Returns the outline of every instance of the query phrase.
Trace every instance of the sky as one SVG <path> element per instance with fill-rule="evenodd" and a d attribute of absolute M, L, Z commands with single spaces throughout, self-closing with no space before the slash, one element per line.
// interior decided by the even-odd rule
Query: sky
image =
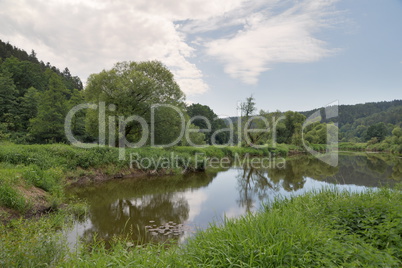
<path fill-rule="evenodd" d="M 304 111 L 325 106 L 338 100 L 339 104 L 351 104 L 398 99 L 402 99 L 402 0 L 219 0 L 133 0 L 0 0 L 0 39 L 29 52 L 34 49 L 38 58 L 61 69 L 68 67 L 71 73 L 80 77 L 84 83 L 90 74 L 111 69 L 115 63 L 122 61 L 136 61 L 159 60 L 173 72 L 176 80 L 185 93 L 187 103 L 200 103 L 210 106 L 220 117 L 237 115 L 237 104 L 252 95 L 255 99 L 257 109 L 267 111 Z"/>

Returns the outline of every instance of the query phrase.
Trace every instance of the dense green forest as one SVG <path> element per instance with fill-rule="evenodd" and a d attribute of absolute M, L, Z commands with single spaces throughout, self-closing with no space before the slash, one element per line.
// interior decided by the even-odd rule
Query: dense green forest
<path fill-rule="evenodd" d="M 23 50 L 4 42 L 0 40 L 0 139 L 8 139 L 18 143 L 29 143 L 62 142 L 64 134 L 63 130 L 64 118 L 70 107 L 82 102 L 82 92 L 83 86 L 81 80 L 76 76 L 72 76 L 68 68 L 66 68 L 62 71 L 48 63 L 38 60 L 34 51 L 29 54 Z"/>
<path fill-rule="evenodd" d="M 394 100 L 392 101 L 385 101 L 351 105 L 339 105 L 339 115 L 336 119 L 340 132 L 340 141 L 359 142 L 364 142 L 369 140 L 374 137 L 378 137 L 381 141 L 387 136 L 391 135 L 393 129 L 397 126 L 402 127 L 402 100 Z M 300 112 L 307 117 L 311 115 L 319 109 L 315 109 L 310 111 Z M 321 114 L 324 119 L 323 122 L 330 122 L 331 119 L 326 120 L 324 110 L 322 107 Z M 379 133 L 373 133 L 375 129 L 378 129 Z"/>
<path fill-rule="evenodd" d="M 303 112 L 281 111 L 271 112 L 261 110 L 257 114 L 256 101 L 251 95 L 240 105 L 241 117 L 220 119 L 210 107 L 200 104 L 186 105 L 184 93 L 176 82 L 172 73 L 159 61 L 137 62 L 119 62 L 112 68 L 90 76 L 85 87 L 77 76 L 72 76 L 67 67 L 62 71 L 48 63 L 38 60 L 34 51 L 30 53 L 4 42 L 0 41 L 0 139 L 22 144 L 43 143 L 68 143 L 64 127 L 66 115 L 76 105 L 86 103 L 96 104 L 96 109 L 87 108 L 79 111 L 72 120 L 72 133 L 76 140 L 84 142 L 96 142 L 113 146 L 134 144 L 145 145 L 190 145 L 221 144 L 246 146 L 284 144 L 299 146 L 306 144 L 327 144 L 330 138 L 343 142 L 364 143 L 372 149 L 402 152 L 402 100 L 339 106 L 339 116 L 327 119 L 323 108 Z M 319 111 L 323 120 L 305 126 L 306 119 Z M 105 103 L 103 121 L 100 115 L 101 103 Z M 143 132 L 144 128 L 151 130 L 149 136 L 144 139 Z M 137 115 L 143 118 L 145 122 L 131 117 Z M 186 134 L 178 139 L 183 128 Z M 122 136 L 120 128 L 125 128 Z"/>

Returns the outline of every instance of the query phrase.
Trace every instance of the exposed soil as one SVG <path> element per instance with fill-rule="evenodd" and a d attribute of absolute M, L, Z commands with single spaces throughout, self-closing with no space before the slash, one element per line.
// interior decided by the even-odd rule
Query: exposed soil
<path fill-rule="evenodd" d="M 31 205 L 30 206 L 25 213 L 22 213 L 12 209 L 4 207 L 0 207 L 0 222 L 5 224 L 12 220 L 12 219 L 16 219 L 21 217 L 26 218 L 31 218 L 38 217 L 51 212 L 52 210 L 51 204 L 49 203 L 48 198 L 49 194 L 42 189 L 33 186 L 28 188 L 23 186 L 18 186 L 17 189 L 26 199 L 27 203 Z"/>
<path fill-rule="evenodd" d="M 18 218 L 21 216 L 19 212 L 13 210 L 5 207 L 0 207 L 0 222 L 1 224 L 5 224 L 9 222 L 10 220 Z"/>
<path fill-rule="evenodd" d="M 127 178 L 132 178 L 147 177 L 160 176 L 173 175 L 175 171 L 168 169 L 150 170 L 146 170 L 129 169 L 121 170 L 115 174 L 106 174 L 101 168 L 96 170 L 92 170 L 91 172 L 87 172 L 88 174 L 80 176 L 70 176 L 66 178 L 67 186 L 83 186 L 92 184 L 101 183 L 107 181 L 120 179 Z M 183 170 L 182 173 L 195 172 L 199 170 Z"/>
<path fill-rule="evenodd" d="M 12 209 L 4 207 L 0 207 L 0 223 L 7 224 L 11 219 L 16 219 L 21 217 L 26 218 L 32 218 L 39 217 L 52 212 L 58 208 L 53 208 L 49 201 L 49 193 L 37 187 L 29 187 L 19 186 L 17 188 L 26 199 L 30 206 L 25 213 L 22 213 Z M 111 175 L 104 172 L 105 171 L 100 169 L 98 170 L 93 170 L 86 175 L 74 177 L 67 177 L 66 182 L 67 186 L 83 186 L 96 183 L 101 183 L 106 181 L 126 178 L 130 178 L 150 176 L 157 176 L 172 175 L 174 171 L 168 170 L 153 170 L 145 171 L 130 169 L 123 170 L 118 173 Z M 62 204 L 61 206 L 66 206 Z"/>

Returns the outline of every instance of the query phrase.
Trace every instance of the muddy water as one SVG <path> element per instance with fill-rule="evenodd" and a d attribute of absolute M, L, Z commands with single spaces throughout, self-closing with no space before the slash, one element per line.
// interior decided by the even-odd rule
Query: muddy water
<path fill-rule="evenodd" d="M 284 197 L 327 186 L 357 191 L 361 191 L 367 187 L 378 187 L 382 185 L 392 185 L 402 181 L 402 159 L 380 154 L 344 154 L 339 156 L 339 166 L 332 167 L 312 157 L 302 156 L 290 158 L 282 168 L 254 168 L 249 165 L 237 166 L 222 170 L 210 169 L 203 173 L 196 173 L 183 175 L 159 177 L 150 177 L 115 180 L 96 185 L 71 188 L 68 193 L 84 200 L 89 204 L 89 212 L 86 218 L 76 222 L 67 235 L 72 246 L 79 240 L 90 240 L 96 235 L 98 239 L 110 240 L 114 237 L 127 236 L 136 244 L 166 242 L 181 243 L 198 230 L 206 228 L 213 222 L 222 222 L 224 217 L 231 218 L 261 209 L 262 204 L 279 196 Z"/>

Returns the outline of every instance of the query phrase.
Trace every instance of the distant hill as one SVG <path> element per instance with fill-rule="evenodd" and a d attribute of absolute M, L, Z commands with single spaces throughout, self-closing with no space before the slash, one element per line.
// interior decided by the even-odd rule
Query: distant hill
<path fill-rule="evenodd" d="M 402 122 L 402 100 L 395 100 L 391 101 L 387 101 L 373 102 L 361 104 L 349 105 L 341 105 L 338 107 L 339 115 L 337 121 L 340 127 L 341 127 L 347 124 L 370 125 L 382 122 L 396 125 L 400 125 Z M 299 112 L 307 117 L 315 112 L 320 109 L 323 111 L 323 107 L 318 109 L 310 110 L 311 111 Z M 325 114 L 321 111 L 321 115 L 325 118 Z"/>
<path fill-rule="evenodd" d="M 339 137 L 341 141 L 347 141 L 362 142 L 367 141 L 369 136 L 367 131 L 371 127 L 381 128 L 384 129 L 385 135 L 390 136 L 393 129 L 397 126 L 402 126 L 402 100 L 395 100 L 391 101 L 374 102 L 352 105 L 340 105 L 338 108 L 338 117 L 336 118 L 327 120 L 325 117 L 324 108 L 316 109 L 304 112 L 300 112 L 307 117 L 309 116 L 318 110 L 321 110 L 321 115 L 324 122 L 328 123 L 332 121 L 337 122 L 340 130 Z"/>
<path fill-rule="evenodd" d="M 338 117 L 333 119 L 327 120 L 325 116 L 324 108 L 317 108 L 312 110 L 299 112 L 307 118 L 314 113 L 319 110 L 321 110 L 321 114 L 323 121 L 327 123 L 333 121 L 337 122 L 340 128 L 348 124 L 361 125 L 371 125 L 383 122 L 387 124 L 400 125 L 402 124 L 402 100 L 392 100 L 394 101 L 389 101 L 371 102 L 362 104 L 348 105 L 340 105 L 338 108 Z M 232 122 L 237 123 L 238 117 L 234 116 L 229 118 Z"/>
<path fill-rule="evenodd" d="M 303 114 L 307 118 L 314 113 L 319 110 L 321 111 L 322 123 L 328 123 L 332 122 L 337 123 L 340 131 L 339 136 L 340 141 L 347 141 L 362 142 L 367 141 L 368 137 L 367 132 L 369 127 L 381 125 L 380 128 L 384 128 L 385 135 L 390 136 L 393 129 L 397 126 L 402 127 L 402 100 L 395 100 L 391 101 L 387 101 L 373 102 L 361 104 L 349 105 L 340 105 L 338 108 L 338 117 L 334 118 L 326 119 L 324 108 L 319 108 L 308 111 L 298 112 L 298 113 Z M 229 119 L 236 125 L 238 117 L 230 117 Z"/>

